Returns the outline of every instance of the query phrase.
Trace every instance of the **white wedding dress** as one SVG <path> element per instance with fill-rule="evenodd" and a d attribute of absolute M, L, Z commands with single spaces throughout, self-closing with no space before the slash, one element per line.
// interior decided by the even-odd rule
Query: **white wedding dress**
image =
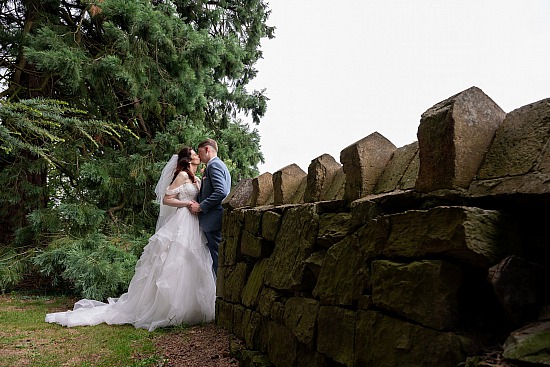
<path fill-rule="evenodd" d="M 204 235 L 199 227 L 198 216 L 193 214 L 186 208 L 180 208 L 157 225 L 158 230 L 150 239 L 135 267 L 135 273 L 129 285 L 128 291 L 118 298 L 109 298 L 108 303 L 85 299 L 79 300 L 71 311 L 46 314 L 46 322 L 57 323 L 69 327 L 103 324 L 132 324 L 137 328 L 143 328 L 153 332 L 156 328 L 182 324 L 194 324 L 213 320 L 215 312 L 215 279 L 212 269 L 212 261 Z M 167 190 L 168 195 L 177 194 L 180 200 L 195 200 L 199 190 L 193 183 L 186 183 L 174 190 Z"/>

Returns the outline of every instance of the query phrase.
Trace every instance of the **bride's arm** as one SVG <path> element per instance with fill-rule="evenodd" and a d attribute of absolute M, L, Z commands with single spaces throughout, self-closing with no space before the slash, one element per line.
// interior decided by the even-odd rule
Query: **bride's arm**
<path fill-rule="evenodd" d="M 185 183 L 189 181 L 189 178 L 187 174 L 188 173 L 181 171 L 176 178 L 168 188 L 163 198 L 163 204 L 169 206 L 181 208 L 179 207 L 190 207 L 191 201 L 181 200 L 177 198 L 178 193 L 176 189 L 183 185 Z"/>
<path fill-rule="evenodd" d="M 179 207 L 189 207 L 191 203 L 190 201 L 185 201 L 177 199 L 177 195 L 170 195 L 166 194 L 163 198 L 163 204 L 169 206 L 181 208 Z"/>

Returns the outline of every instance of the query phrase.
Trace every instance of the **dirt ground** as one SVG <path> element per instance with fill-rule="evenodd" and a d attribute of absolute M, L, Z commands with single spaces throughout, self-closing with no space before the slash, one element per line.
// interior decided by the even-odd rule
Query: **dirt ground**
<path fill-rule="evenodd" d="M 239 361 L 230 355 L 230 344 L 233 343 L 238 345 L 239 341 L 233 336 L 225 330 L 217 327 L 213 322 L 205 325 L 193 326 L 181 333 L 173 333 L 162 336 L 155 342 L 159 353 L 165 357 L 165 367 L 178 367 L 182 366 L 191 367 L 239 367 Z"/>
<path fill-rule="evenodd" d="M 237 359 L 230 355 L 230 344 L 236 345 L 237 349 L 243 347 L 242 342 L 223 329 L 217 327 L 214 323 L 201 326 L 194 326 L 181 333 L 176 334 L 172 333 L 163 336 L 158 339 L 156 343 L 159 353 L 165 357 L 163 367 L 237 367 L 240 365 Z M 488 351 L 483 355 L 472 359 L 466 366 L 491 367 L 518 367 L 521 366 L 504 360 L 502 356 L 502 350 L 496 350 Z"/>
<path fill-rule="evenodd" d="M 168 334 L 158 339 L 156 344 L 159 353 L 163 354 L 166 359 L 162 367 L 178 367 L 182 366 L 191 367 L 238 367 L 240 362 L 230 355 L 230 344 L 237 345 L 237 349 L 243 347 L 240 341 L 223 329 L 217 327 L 214 323 L 201 326 L 195 326 L 180 334 Z M 465 366 L 492 367 L 519 367 L 520 365 L 504 360 L 502 356 L 502 350 L 497 350 L 487 351 L 484 355 L 473 358 Z"/>

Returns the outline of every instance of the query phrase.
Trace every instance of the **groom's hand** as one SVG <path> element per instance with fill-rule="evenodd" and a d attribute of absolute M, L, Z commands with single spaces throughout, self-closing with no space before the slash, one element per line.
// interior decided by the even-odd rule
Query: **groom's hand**
<path fill-rule="evenodd" d="M 189 207 L 189 210 L 194 214 L 198 214 L 201 210 L 199 203 L 195 201 L 192 201 Z"/>

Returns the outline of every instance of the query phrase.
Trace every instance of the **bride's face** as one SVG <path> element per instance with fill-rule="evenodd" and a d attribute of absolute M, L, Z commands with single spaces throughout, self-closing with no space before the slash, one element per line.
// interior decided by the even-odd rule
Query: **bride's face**
<path fill-rule="evenodd" d="M 193 165 L 197 165 L 196 166 L 200 165 L 201 161 L 199 155 L 193 150 L 191 150 L 191 162 L 189 162 Z"/>

